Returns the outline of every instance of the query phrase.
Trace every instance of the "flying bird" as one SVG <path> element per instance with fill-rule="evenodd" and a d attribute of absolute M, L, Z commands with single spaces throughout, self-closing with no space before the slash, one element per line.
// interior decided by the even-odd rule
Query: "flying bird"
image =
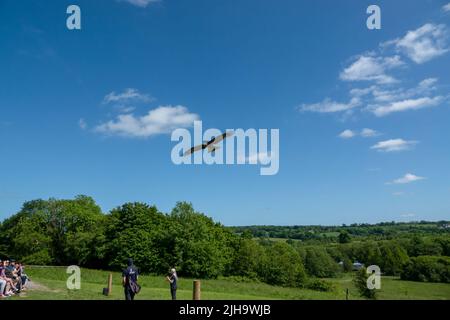
<path fill-rule="evenodd" d="M 214 152 L 215 150 L 220 148 L 217 144 L 229 137 L 233 136 L 233 132 L 229 131 L 222 134 L 213 138 L 209 141 L 199 145 L 193 147 L 185 152 L 184 155 L 185 156 L 189 155 L 201 150 L 208 149 L 208 152 Z"/>

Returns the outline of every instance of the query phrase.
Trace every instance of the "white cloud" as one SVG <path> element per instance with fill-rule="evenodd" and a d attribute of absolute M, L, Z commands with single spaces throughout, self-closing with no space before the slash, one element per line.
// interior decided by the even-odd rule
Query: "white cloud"
<path fill-rule="evenodd" d="M 402 139 L 392 139 L 388 140 L 379 142 L 370 148 L 372 149 L 383 152 L 390 152 L 403 151 L 411 149 L 411 148 L 419 142 L 415 141 L 406 141 Z"/>
<path fill-rule="evenodd" d="M 423 63 L 442 55 L 449 51 L 447 47 L 447 40 L 449 33 L 445 25 L 441 24 L 437 25 L 432 23 L 428 23 L 415 30 L 409 31 L 406 34 L 403 38 L 392 40 L 394 41 L 389 41 L 389 44 L 394 44 L 396 48 L 406 54 L 410 59 L 419 64 Z"/>
<path fill-rule="evenodd" d="M 374 85 L 374 86 L 369 87 L 365 88 L 356 88 L 351 90 L 350 93 L 353 97 L 354 96 L 361 98 L 366 97 L 369 99 L 373 99 L 377 101 L 389 101 L 397 99 L 402 90 L 400 89 L 383 89 L 379 86 Z"/>
<path fill-rule="evenodd" d="M 144 8 L 148 6 L 148 5 L 152 3 L 158 2 L 161 0 L 118 0 L 122 2 L 127 2 L 135 6 Z"/>
<path fill-rule="evenodd" d="M 352 138 L 356 136 L 356 133 L 353 131 L 348 129 L 346 130 L 345 130 L 339 134 L 339 137 L 345 139 L 347 139 Z"/>
<path fill-rule="evenodd" d="M 414 110 L 426 108 L 435 106 L 441 103 L 445 99 L 441 96 L 431 98 L 429 97 L 425 97 L 413 99 L 408 99 L 392 102 L 386 105 L 371 105 L 367 108 L 372 111 L 376 116 L 381 117 L 396 112 L 400 112 L 410 110 Z"/>
<path fill-rule="evenodd" d="M 392 195 L 397 196 L 404 196 L 405 194 L 405 192 L 399 191 L 397 192 L 393 192 Z"/>
<path fill-rule="evenodd" d="M 354 62 L 348 67 L 341 72 L 340 78 L 345 81 L 375 81 L 381 84 L 385 84 L 397 82 L 393 77 L 386 74 L 386 71 L 404 65 L 399 56 L 385 57 L 376 57 L 368 55 L 361 56 Z"/>
<path fill-rule="evenodd" d="M 423 80 L 419 83 L 418 88 L 424 90 L 434 89 L 435 87 L 433 86 L 437 83 L 438 79 L 436 78 L 428 78 Z"/>
<path fill-rule="evenodd" d="M 80 120 L 79 118 L 78 124 L 81 129 L 84 130 L 87 128 L 87 124 L 85 120 L 82 117 Z"/>
<path fill-rule="evenodd" d="M 407 89 L 401 87 L 393 89 L 388 89 L 382 86 L 376 85 L 371 86 L 366 88 L 355 88 L 350 91 L 351 96 L 357 97 L 360 99 L 365 99 L 369 101 L 382 102 L 388 102 L 404 100 L 415 97 L 422 97 L 431 93 L 437 89 L 436 84 L 438 80 L 437 78 L 426 78 L 420 82 L 417 86 Z"/>
<path fill-rule="evenodd" d="M 450 3 L 448 3 L 442 7 L 442 10 L 445 12 L 450 12 Z"/>
<path fill-rule="evenodd" d="M 143 94 L 139 92 L 139 90 L 133 88 L 130 88 L 126 89 L 121 93 L 112 92 L 106 95 L 103 100 L 103 103 L 106 104 L 112 103 L 121 104 L 133 101 L 136 102 L 149 102 L 154 101 L 154 98 L 147 94 Z"/>
<path fill-rule="evenodd" d="M 379 133 L 375 130 L 368 128 L 364 128 L 361 132 L 361 136 L 366 138 L 371 137 L 375 137 L 380 135 L 380 133 Z"/>
<path fill-rule="evenodd" d="M 342 70 L 339 76 L 342 81 L 354 82 L 369 81 L 369 86 L 365 88 L 349 88 L 350 102 L 340 102 L 327 98 L 320 102 L 311 104 L 302 104 L 298 110 L 323 113 L 331 113 L 342 112 L 346 115 L 354 115 L 357 110 L 369 111 L 380 117 L 396 112 L 426 108 L 436 106 L 450 97 L 442 93 L 438 93 L 437 78 L 425 78 L 414 87 L 404 87 L 399 85 L 403 79 L 391 73 L 398 69 L 409 70 L 405 68 L 401 68 L 407 64 L 412 64 L 409 59 L 417 63 L 423 63 L 441 55 L 450 50 L 447 46 L 447 39 L 450 35 L 449 28 L 442 24 L 428 23 L 415 30 L 409 31 L 402 37 L 380 44 L 377 50 L 368 52 L 355 57 L 348 66 Z M 368 107 L 356 109 L 364 105 Z"/>
<path fill-rule="evenodd" d="M 116 120 L 101 124 L 95 128 L 95 131 L 111 135 L 115 135 L 131 137 L 140 137 L 144 138 L 160 134 L 169 133 L 176 128 L 187 127 L 191 126 L 195 120 L 200 119 L 197 114 L 190 113 L 186 107 L 182 106 L 161 106 L 157 108 L 149 111 L 146 115 L 139 117 L 132 114 L 122 114 L 117 116 Z"/>
<path fill-rule="evenodd" d="M 361 104 L 359 98 L 354 97 L 347 103 L 342 103 L 331 100 L 327 98 L 321 102 L 313 104 L 304 104 L 298 108 L 301 111 L 305 111 L 323 113 L 332 113 L 336 112 L 347 111 L 359 106 Z"/>
<path fill-rule="evenodd" d="M 380 133 L 375 130 L 367 128 L 364 128 L 359 132 L 352 130 L 349 129 L 345 130 L 338 135 L 340 138 L 347 139 L 352 138 L 359 135 L 364 138 L 375 137 L 380 135 Z"/>
<path fill-rule="evenodd" d="M 360 98 L 372 93 L 378 87 L 376 86 L 370 86 L 372 87 L 362 88 L 354 88 L 350 90 L 350 94 L 351 96 Z"/>
<path fill-rule="evenodd" d="M 406 184 L 426 179 L 426 178 L 414 175 L 415 174 L 407 173 L 406 175 L 387 184 Z"/>
<path fill-rule="evenodd" d="M 409 95 L 405 96 L 403 90 L 401 89 L 386 90 L 384 89 L 377 88 L 372 91 L 372 94 L 375 101 L 380 102 L 389 102 L 391 101 L 409 97 Z"/>

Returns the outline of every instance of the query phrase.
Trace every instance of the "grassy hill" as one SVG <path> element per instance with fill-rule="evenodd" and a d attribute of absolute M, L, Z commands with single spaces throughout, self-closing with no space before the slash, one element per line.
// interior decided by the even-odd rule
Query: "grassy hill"
<path fill-rule="evenodd" d="M 242 281 L 232 278 L 225 278 L 214 280 L 202 280 L 202 300 L 260 300 L 281 299 L 292 300 L 297 299 L 338 300 L 345 299 L 345 291 L 348 287 L 350 294 L 349 299 L 360 299 L 352 283 L 350 274 L 340 278 L 327 279 L 336 284 L 336 290 L 332 292 L 322 292 L 304 289 L 288 288 L 273 286 L 257 282 Z M 30 289 L 14 299 L 53 300 L 76 300 L 95 299 L 110 300 L 123 299 L 120 273 L 113 273 L 113 291 L 111 296 L 107 297 L 102 295 L 102 288 L 106 286 L 109 272 L 96 270 L 82 269 L 81 276 L 81 290 L 69 291 L 66 287 L 67 275 L 64 268 L 54 267 L 27 267 L 27 273 L 32 280 Z M 425 283 L 402 281 L 392 277 L 382 277 L 382 288 L 379 294 L 379 299 L 445 299 L 450 300 L 450 284 L 430 283 Z M 162 276 L 140 276 L 140 282 L 142 286 L 142 292 L 135 298 L 141 300 L 166 300 L 170 298 L 168 284 Z M 188 300 L 192 299 L 192 279 L 181 278 L 179 282 L 178 298 Z"/>

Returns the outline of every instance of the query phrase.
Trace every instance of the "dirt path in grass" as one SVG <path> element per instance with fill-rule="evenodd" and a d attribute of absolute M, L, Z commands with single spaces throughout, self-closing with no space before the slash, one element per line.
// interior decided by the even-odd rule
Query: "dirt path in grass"
<path fill-rule="evenodd" d="M 51 289 L 48 287 L 40 283 L 39 283 L 29 280 L 26 286 L 27 290 L 24 292 L 29 291 L 33 291 L 50 292 L 57 293 L 62 292 L 62 290 L 56 289 Z"/>
<path fill-rule="evenodd" d="M 52 290 L 46 286 L 41 284 L 34 281 L 29 281 L 26 286 L 27 288 L 27 290 L 34 291 L 48 291 L 46 292 L 54 291 Z"/>

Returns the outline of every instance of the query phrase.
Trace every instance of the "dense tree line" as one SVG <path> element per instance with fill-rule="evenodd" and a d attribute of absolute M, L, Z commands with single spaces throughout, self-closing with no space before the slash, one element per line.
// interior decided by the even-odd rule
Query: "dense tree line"
<path fill-rule="evenodd" d="M 414 236 L 386 239 L 360 238 L 347 229 L 339 229 L 339 234 L 325 244 L 314 239 L 302 241 L 292 240 L 286 241 L 274 240 L 266 237 L 256 238 L 252 229 L 227 228 L 201 213 L 195 211 L 191 203 L 179 202 L 169 214 L 160 212 L 156 207 L 141 203 L 127 203 L 104 214 L 92 198 L 85 196 L 79 196 L 71 200 L 36 200 L 25 203 L 20 211 L 0 224 L 0 256 L 15 258 L 28 264 L 51 265 L 77 265 L 93 268 L 117 270 L 122 268 L 128 257 L 132 257 L 143 273 L 165 274 L 170 267 L 176 267 L 181 276 L 212 278 L 220 276 L 233 276 L 253 279 L 276 285 L 298 287 L 307 287 L 318 290 L 333 290 L 332 285 L 317 278 L 327 278 L 353 270 L 353 262 L 358 261 L 366 265 L 378 264 L 384 274 L 400 276 L 408 280 L 449 282 L 449 267 L 450 239 L 447 233 L 414 233 Z M 320 227 L 322 232 L 337 232 L 333 227 Z M 395 229 L 395 225 L 380 226 Z M 357 225 L 358 228 L 373 227 Z"/>
<path fill-rule="evenodd" d="M 29 264 L 50 265 L 68 265 L 73 264 L 89 267 L 116 269 L 122 267 L 128 257 L 132 257 L 143 272 L 165 273 L 170 266 L 177 266 L 182 273 L 197 277 L 215 277 L 225 273 L 227 265 L 233 254 L 233 243 L 237 239 L 229 230 L 202 214 L 194 211 L 192 205 L 179 202 L 170 214 L 162 214 L 156 207 L 140 203 L 128 203 L 114 209 L 108 214 L 104 215 L 91 197 L 79 196 L 72 200 L 38 200 L 25 203 L 21 211 L 3 222 L 0 227 L 0 253 L 4 256 L 9 256 Z"/>
<path fill-rule="evenodd" d="M 401 278 L 405 280 L 419 281 L 424 282 L 439 282 L 450 283 L 450 258 L 443 256 L 419 256 L 411 259 L 405 266 L 401 274 Z"/>
<path fill-rule="evenodd" d="M 450 221 L 445 221 L 433 222 L 422 221 L 418 222 L 407 222 L 403 223 L 393 222 L 384 222 L 372 225 L 368 224 L 356 224 L 337 226 L 252 226 L 230 227 L 234 233 L 250 232 L 253 237 L 280 238 L 307 241 L 315 240 L 318 242 L 335 242 L 341 234 L 347 234 L 354 238 L 365 238 L 370 237 L 374 239 L 388 239 L 397 238 L 404 235 L 408 237 L 411 233 L 424 235 L 435 234 L 448 234 L 450 231 Z"/>

